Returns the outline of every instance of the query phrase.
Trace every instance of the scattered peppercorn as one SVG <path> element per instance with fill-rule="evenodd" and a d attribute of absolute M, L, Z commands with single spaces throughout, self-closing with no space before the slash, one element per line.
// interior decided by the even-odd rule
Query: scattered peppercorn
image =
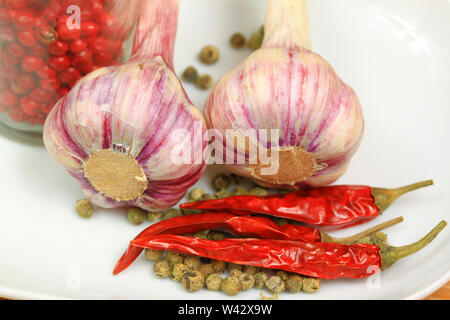
<path fill-rule="evenodd" d="M 199 201 L 208 200 L 218 199 L 213 195 L 211 194 L 205 194 L 203 195 L 202 196 Z"/>
<path fill-rule="evenodd" d="M 231 184 L 231 180 L 229 176 L 225 174 L 217 174 L 219 175 L 215 176 L 212 182 L 213 182 L 213 186 L 217 192 L 223 189 L 227 189 L 230 185 Z"/>
<path fill-rule="evenodd" d="M 152 261 L 156 261 L 160 259 L 163 256 L 164 252 L 165 251 L 159 250 L 149 249 L 145 249 L 145 256 L 148 260 Z"/>
<path fill-rule="evenodd" d="M 202 263 L 198 268 L 197 270 L 202 273 L 206 280 L 207 277 L 208 279 L 208 276 L 214 273 L 215 273 L 215 271 L 211 264 L 212 263 Z"/>
<path fill-rule="evenodd" d="M 200 61 L 201 61 L 206 64 L 212 64 L 218 61 L 219 57 L 219 51 L 217 47 L 210 45 L 206 46 L 200 51 L 199 57 Z"/>
<path fill-rule="evenodd" d="M 297 293 L 301 291 L 302 290 L 302 286 L 303 280 L 301 276 L 294 275 L 290 275 L 288 279 L 285 284 L 286 290 L 290 293 Z"/>
<path fill-rule="evenodd" d="M 286 219 L 282 218 L 275 218 L 273 219 L 275 223 L 279 226 L 285 225 L 289 223 L 290 222 Z"/>
<path fill-rule="evenodd" d="M 223 240 L 224 238 L 224 234 L 221 232 L 211 230 L 211 231 L 208 232 L 207 237 L 208 240 Z"/>
<path fill-rule="evenodd" d="M 280 293 L 285 290 L 285 284 L 283 280 L 280 277 L 276 276 L 271 276 L 265 283 L 266 289 L 271 293 L 273 294 Z"/>
<path fill-rule="evenodd" d="M 266 281 L 268 280 L 268 276 L 264 273 L 263 272 L 259 272 L 254 275 L 255 282 L 254 287 L 258 289 L 263 289 L 265 286 Z"/>
<path fill-rule="evenodd" d="M 188 266 L 192 268 L 193 270 L 197 270 L 201 264 L 199 257 L 195 256 L 186 256 L 184 259 L 183 263 Z"/>
<path fill-rule="evenodd" d="M 165 220 L 180 216 L 182 215 L 181 211 L 179 209 L 171 208 L 166 211 L 168 212 L 165 212 L 162 218 L 162 220 Z"/>
<path fill-rule="evenodd" d="M 181 281 L 183 286 L 186 290 L 190 292 L 194 292 L 199 290 L 204 287 L 205 281 L 205 280 L 202 274 L 198 271 L 191 271 L 184 273 L 184 274 Z"/>
<path fill-rule="evenodd" d="M 242 287 L 241 282 L 240 282 L 238 277 L 236 276 L 229 276 L 222 280 L 221 289 L 225 294 L 232 296 L 237 295 L 240 291 L 241 293 Z"/>
<path fill-rule="evenodd" d="M 166 259 L 171 265 L 175 265 L 179 263 L 183 263 L 184 257 L 182 254 L 170 251 L 166 253 Z"/>
<path fill-rule="evenodd" d="M 243 182 L 244 181 L 244 177 L 240 176 L 237 175 L 232 173 L 230 176 L 230 180 L 232 184 L 239 184 Z"/>
<path fill-rule="evenodd" d="M 237 269 L 232 269 L 230 272 L 229 270 L 230 276 L 236 276 L 238 277 L 244 273 L 241 270 Z"/>
<path fill-rule="evenodd" d="M 221 287 L 223 279 L 221 275 L 219 274 L 211 274 L 207 277 L 206 282 L 206 286 L 209 290 L 213 291 L 217 291 L 221 289 Z"/>
<path fill-rule="evenodd" d="M 244 265 L 243 272 L 247 274 L 254 275 L 259 272 L 259 268 L 254 266 L 250 266 L 246 265 L 245 267 Z"/>
<path fill-rule="evenodd" d="M 226 271 L 227 266 L 226 262 L 218 260 L 213 260 L 212 259 L 211 264 L 215 272 L 220 274 Z"/>
<path fill-rule="evenodd" d="M 242 271 L 243 268 L 242 265 L 237 264 L 233 263 L 228 263 L 227 265 L 227 269 L 230 273 L 235 269 L 240 270 L 238 271 Z"/>
<path fill-rule="evenodd" d="M 202 232 L 197 232 L 193 234 L 193 238 L 194 237 L 202 239 L 207 239 L 207 231 L 200 231 Z"/>
<path fill-rule="evenodd" d="M 153 270 L 156 275 L 161 278 L 168 278 L 172 273 L 172 264 L 168 261 L 164 259 L 159 261 L 154 264 Z"/>
<path fill-rule="evenodd" d="M 230 41 L 231 46 L 236 49 L 243 48 L 241 47 L 245 46 L 246 40 L 244 36 L 240 33 L 236 33 L 231 36 Z"/>
<path fill-rule="evenodd" d="M 264 38 L 264 26 L 262 26 L 258 31 L 258 32 L 252 34 L 249 40 L 248 45 L 252 50 L 256 50 L 260 48 L 261 48 Z"/>
<path fill-rule="evenodd" d="M 221 189 L 221 190 L 215 193 L 216 198 L 225 198 L 230 196 L 231 194 L 225 189 Z"/>
<path fill-rule="evenodd" d="M 314 293 L 320 289 L 320 285 L 321 283 L 320 279 L 316 278 L 309 278 L 309 277 L 303 279 L 302 286 L 303 291 L 307 293 Z"/>
<path fill-rule="evenodd" d="M 247 195 L 248 193 L 248 192 L 245 188 L 241 187 L 237 187 L 239 188 L 234 189 L 231 194 L 232 196 L 241 195 Z"/>
<path fill-rule="evenodd" d="M 242 290 L 245 291 L 250 289 L 254 287 L 255 281 L 253 275 L 242 273 L 243 274 L 239 275 L 239 279 L 241 283 L 242 287 Z"/>
<path fill-rule="evenodd" d="M 263 196 L 268 195 L 268 191 L 265 189 L 260 187 L 256 187 L 252 189 L 249 192 L 250 195 Z"/>
<path fill-rule="evenodd" d="M 212 77 L 210 75 L 206 74 L 203 74 L 199 76 L 196 81 L 196 86 L 200 89 L 205 89 L 203 90 L 209 89 L 214 85 L 214 81 Z"/>
<path fill-rule="evenodd" d="M 198 77 L 198 73 L 196 69 L 192 66 L 190 66 L 186 68 L 182 75 L 182 79 L 186 82 L 188 82 L 195 83 Z"/>
<path fill-rule="evenodd" d="M 190 192 L 189 195 L 190 200 L 195 201 L 197 201 L 201 199 L 201 198 L 205 193 L 203 189 L 199 188 L 195 187 L 197 188 L 193 188 Z"/>
<path fill-rule="evenodd" d="M 276 271 L 276 276 L 280 277 L 283 281 L 287 281 L 289 277 L 287 273 L 283 271 L 278 271 L 277 273 Z"/>
<path fill-rule="evenodd" d="M 147 220 L 150 222 L 155 222 L 161 219 L 162 213 L 163 212 L 148 212 L 147 215 Z"/>
<path fill-rule="evenodd" d="M 192 269 L 184 264 L 180 263 L 175 264 L 172 271 L 172 279 L 175 281 L 180 282 L 185 273 L 193 271 L 192 270 Z"/>
<path fill-rule="evenodd" d="M 129 208 L 128 213 L 128 220 L 132 223 L 136 225 L 138 225 L 144 222 L 146 218 L 147 214 L 147 212 L 139 208 L 131 207 L 133 208 Z"/>
<path fill-rule="evenodd" d="M 83 218 L 89 218 L 92 216 L 93 212 L 93 205 L 86 199 L 81 199 L 76 202 L 76 204 L 75 208 L 79 216 Z"/>

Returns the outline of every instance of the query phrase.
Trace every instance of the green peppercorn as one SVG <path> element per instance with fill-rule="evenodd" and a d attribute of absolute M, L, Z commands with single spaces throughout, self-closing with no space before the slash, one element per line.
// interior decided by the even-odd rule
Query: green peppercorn
<path fill-rule="evenodd" d="M 242 287 L 242 290 L 245 291 L 250 289 L 254 287 L 255 281 L 254 276 L 246 273 L 241 273 L 243 274 L 239 275 L 239 279 L 241 283 Z"/>
<path fill-rule="evenodd" d="M 248 45 L 252 50 L 256 50 L 260 48 L 261 48 L 263 41 L 263 37 L 261 34 L 257 33 L 253 33 L 250 37 L 249 42 L 248 40 Z"/>
<path fill-rule="evenodd" d="M 172 271 L 172 266 L 170 262 L 164 259 L 165 260 L 161 260 L 155 263 L 153 269 L 155 274 L 159 277 L 163 278 L 167 278 L 171 275 Z"/>
<path fill-rule="evenodd" d="M 172 279 L 175 281 L 180 282 L 184 274 L 188 272 L 191 272 L 192 270 L 189 266 L 185 266 L 187 265 L 181 263 L 177 263 L 177 264 L 173 266 L 172 275 Z"/>
<path fill-rule="evenodd" d="M 243 182 L 245 178 L 232 173 L 230 176 L 230 182 L 233 184 L 239 184 Z"/>
<path fill-rule="evenodd" d="M 190 200 L 195 201 L 197 201 L 201 199 L 201 198 L 205 193 L 205 191 L 203 189 L 199 188 L 194 188 L 190 191 L 189 196 Z"/>
<path fill-rule="evenodd" d="M 211 274 L 207 277 L 206 282 L 206 286 L 209 290 L 213 291 L 217 291 L 221 289 L 221 287 L 223 279 L 221 275 L 219 274 Z"/>
<path fill-rule="evenodd" d="M 216 198 L 220 199 L 223 198 L 229 197 L 231 194 L 225 189 L 221 189 L 221 190 L 215 193 Z"/>
<path fill-rule="evenodd" d="M 256 50 L 260 48 L 261 48 L 264 38 L 264 33 L 265 35 L 264 29 L 264 25 L 260 27 L 260 28 L 258 31 L 252 34 L 249 40 L 248 45 L 252 50 Z"/>
<path fill-rule="evenodd" d="M 195 292 L 199 290 L 204 287 L 205 283 L 205 279 L 202 274 L 198 271 L 190 271 L 183 274 L 181 281 L 183 286 L 187 291 L 191 292 Z"/>
<path fill-rule="evenodd" d="M 208 89 L 212 88 L 213 84 L 214 86 L 214 81 L 212 77 L 210 75 L 206 74 L 202 74 L 197 78 L 196 83 L 197 88 L 205 90 Z"/>
<path fill-rule="evenodd" d="M 263 196 L 268 195 L 268 191 L 265 189 L 260 187 L 256 187 L 252 189 L 249 192 L 250 195 L 261 196 Z"/>
<path fill-rule="evenodd" d="M 309 293 L 314 293 L 320 289 L 320 285 L 321 283 L 320 279 L 316 278 L 311 278 L 307 277 L 309 278 L 304 278 L 302 282 L 302 288 L 304 292 Z"/>
<path fill-rule="evenodd" d="M 182 215 L 180 210 L 179 209 L 171 208 L 166 211 L 168 212 L 165 212 L 162 218 L 162 220 L 166 220 L 177 217 Z"/>
<path fill-rule="evenodd" d="M 231 196 L 242 195 L 247 195 L 248 193 L 248 192 L 245 188 L 241 187 L 237 187 L 239 188 L 234 189 L 231 194 L 233 195 Z"/>
<path fill-rule="evenodd" d="M 242 286 L 240 281 L 238 277 L 234 276 L 229 276 L 222 280 L 221 289 L 225 294 L 232 296 L 237 295 L 242 290 Z"/>
<path fill-rule="evenodd" d="M 201 239 L 207 239 L 207 231 L 199 231 L 201 232 L 197 232 L 193 234 L 193 237 Z"/>
<path fill-rule="evenodd" d="M 243 272 L 247 274 L 254 275 L 259 272 L 259 268 L 258 267 L 245 265 L 243 269 Z"/>
<path fill-rule="evenodd" d="M 147 214 L 147 212 L 142 209 L 133 207 L 128 209 L 128 220 L 132 223 L 136 225 L 138 225 L 144 222 L 146 218 Z"/>
<path fill-rule="evenodd" d="M 211 264 L 215 272 L 216 273 L 220 274 L 226 271 L 227 266 L 226 262 L 218 260 L 213 260 L 212 259 Z"/>
<path fill-rule="evenodd" d="M 221 232 L 211 230 L 211 231 L 208 232 L 207 237 L 208 240 L 214 240 L 218 241 L 219 240 L 223 240 L 224 238 L 224 234 Z"/>
<path fill-rule="evenodd" d="M 166 255 L 166 259 L 171 265 L 175 265 L 179 263 L 183 263 L 184 257 L 183 255 L 175 252 L 169 251 Z"/>
<path fill-rule="evenodd" d="M 289 277 L 287 273 L 283 271 L 278 271 L 277 273 L 276 271 L 276 276 L 280 277 L 283 281 L 287 281 Z"/>
<path fill-rule="evenodd" d="M 162 213 L 163 212 L 148 212 L 147 215 L 147 220 L 150 222 L 155 222 L 161 219 Z"/>
<path fill-rule="evenodd" d="M 214 195 L 210 194 L 205 194 L 199 199 L 202 201 L 206 200 L 210 200 L 217 199 Z"/>
<path fill-rule="evenodd" d="M 289 223 L 290 222 L 286 219 L 280 218 L 275 218 L 273 219 L 275 223 L 279 226 L 285 225 Z"/>
<path fill-rule="evenodd" d="M 186 68 L 182 75 L 182 80 L 186 82 L 190 82 L 195 83 L 198 77 L 198 73 L 197 70 L 192 66 L 190 66 Z"/>
<path fill-rule="evenodd" d="M 196 256 L 186 256 L 184 259 L 183 263 L 188 266 L 192 268 L 193 270 L 197 270 L 201 264 L 200 258 Z"/>
<path fill-rule="evenodd" d="M 245 45 L 246 41 L 245 37 L 240 33 L 236 33 L 232 35 L 230 39 L 230 43 L 233 48 L 237 49 L 241 48 Z"/>
<path fill-rule="evenodd" d="M 83 218 L 89 218 L 92 216 L 93 212 L 93 205 L 86 199 L 81 199 L 76 202 L 76 204 L 75 208 L 79 216 Z"/>
<path fill-rule="evenodd" d="M 277 276 L 271 276 L 265 283 L 266 288 L 270 293 L 274 294 L 281 293 L 285 288 L 285 284 L 283 280 L 279 277 Z"/>
<path fill-rule="evenodd" d="M 302 290 L 303 278 L 300 276 L 295 275 L 291 275 L 288 279 L 285 284 L 286 290 L 290 293 L 297 293 L 301 291 Z"/>
<path fill-rule="evenodd" d="M 182 214 L 185 215 L 191 215 L 201 213 L 201 210 L 192 209 L 188 209 L 184 208 L 185 209 L 181 209 Z"/>
<path fill-rule="evenodd" d="M 208 279 L 208 276 L 216 272 L 211 264 L 212 263 L 202 263 L 198 268 L 197 270 L 202 273 L 206 280 L 207 277 Z"/>
<path fill-rule="evenodd" d="M 230 276 L 236 276 L 238 277 L 244 273 L 241 270 L 237 269 L 232 269 L 230 272 L 229 270 Z"/>
<path fill-rule="evenodd" d="M 218 61 L 220 54 L 218 48 L 214 46 L 210 45 L 206 46 L 200 51 L 199 57 L 200 61 L 201 61 L 206 64 L 212 64 Z"/>
<path fill-rule="evenodd" d="M 265 286 L 266 281 L 268 280 L 268 276 L 265 273 L 261 272 L 257 272 L 254 276 L 255 282 L 254 286 L 258 289 L 263 289 Z"/>
<path fill-rule="evenodd" d="M 231 180 L 229 176 L 225 174 L 219 174 L 215 176 L 212 182 L 213 182 L 213 187 L 214 187 L 216 191 L 218 191 L 222 189 L 226 189 L 230 186 Z"/>
<path fill-rule="evenodd" d="M 145 249 L 145 256 L 148 260 L 152 261 L 156 261 L 160 259 L 163 256 L 164 252 L 165 251 L 159 250 L 149 249 Z"/>
<path fill-rule="evenodd" d="M 242 265 L 232 263 L 228 263 L 227 266 L 227 271 L 231 273 L 234 269 L 238 269 L 237 270 L 242 272 L 243 267 L 242 266 Z"/>

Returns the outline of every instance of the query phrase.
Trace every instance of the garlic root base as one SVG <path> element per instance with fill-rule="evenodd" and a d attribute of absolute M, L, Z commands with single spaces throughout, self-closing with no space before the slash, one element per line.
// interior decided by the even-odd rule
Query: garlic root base
<path fill-rule="evenodd" d="M 298 147 L 283 147 L 278 150 L 278 159 L 274 160 L 279 162 L 275 167 L 279 167 L 274 174 L 263 174 L 262 169 L 274 168 L 274 163 L 266 164 L 259 163 L 250 166 L 250 175 L 257 180 L 277 185 L 294 185 L 311 177 L 319 168 L 311 154 Z M 268 150 L 268 157 L 272 160 L 271 150 Z"/>
<path fill-rule="evenodd" d="M 109 198 L 119 201 L 128 201 L 140 198 L 144 192 L 148 187 L 148 180 L 142 169 L 136 160 L 129 155 L 124 154 L 111 150 L 101 150 L 92 153 L 84 165 L 84 172 L 85 176 L 96 190 Z"/>

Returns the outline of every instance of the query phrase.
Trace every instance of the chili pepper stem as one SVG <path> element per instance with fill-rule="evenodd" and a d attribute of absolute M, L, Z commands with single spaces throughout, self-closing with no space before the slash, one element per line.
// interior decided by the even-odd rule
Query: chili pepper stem
<path fill-rule="evenodd" d="M 348 245 L 349 244 L 353 244 L 357 242 L 361 239 L 368 236 L 399 223 L 403 221 L 403 217 L 397 217 L 397 218 L 387 221 L 357 234 L 344 238 L 334 238 L 323 232 L 321 234 L 322 242 L 336 243 Z"/>
<path fill-rule="evenodd" d="M 386 269 L 393 265 L 394 263 L 403 258 L 417 252 L 426 246 L 444 229 L 447 224 L 447 222 L 443 220 L 434 228 L 426 235 L 421 239 L 409 245 L 399 247 L 395 247 L 387 245 L 381 247 L 380 253 L 382 261 L 382 270 Z"/>
<path fill-rule="evenodd" d="M 375 199 L 375 203 L 381 214 L 385 210 L 398 198 L 404 194 L 427 186 L 433 185 L 433 180 L 426 180 L 401 187 L 392 189 L 384 188 L 372 188 L 372 195 Z"/>

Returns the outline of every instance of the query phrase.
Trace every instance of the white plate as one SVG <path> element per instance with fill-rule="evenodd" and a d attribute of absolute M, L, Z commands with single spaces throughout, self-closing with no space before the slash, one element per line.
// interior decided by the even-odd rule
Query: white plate
<path fill-rule="evenodd" d="M 450 137 L 449 120 L 450 46 L 448 35 L 450 28 L 450 2 L 443 0 L 371 0 L 309 0 L 310 18 L 314 50 L 332 63 L 337 71 L 357 92 L 363 105 L 366 121 L 365 138 L 348 171 L 339 182 L 391 187 L 434 177 L 435 186 L 404 196 L 375 221 L 354 229 L 337 232 L 338 236 L 351 234 L 399 215 L 405 216 L 405 222 L 387 230 L 392 245 L 407 244 L 422 236 L 443 218 L 448 220 L 450 209 Z M 128 269 L 117 277 L 112 275 L 113 267 L 128 243 L 143 227 L 129 224 L 124 210 L 98 210 L 90 220 L 82 220 L 74 211 L 74 202 L 83 196 L 75 182 L 51 159 L 44 149 L 17 144 L 0 137 L 1 190 L 0 231 L 0 296 L 15 298 L 186 299 L 224 299 L 225 295 L 205 290 L 189 295 L 178 283 L 165 279 L 158 279 L 151 271 L 152 264 L 141 257 Z M 228 44 L 229 36 L 237 30 L 249 35 L 263 23 L 266 0 L 181 0 L 180 25 L 175 54 L 176 71 L 180 72 L 192 63 L 202 72 L 208 72 L 216 78 L 245 58 L 249 52 L 232 50 Z M 282 294 L 280 299 L 390 299 L 423 298 L 450 280 L 450 228 L 446 228 L 435 241 L 422 251 L 398 263 L 378 277 L 367 280 L 348 280 L 324 281 L 318 294 Z M 206 44 L 215 44 L 221 48 L 222 58 L 217 65 L 207 67 L 196 62 L 197 51 Z M 186 84 L 187 91 L 200 108 L 207 95 Z M 205 188 L 218 168 L 210 168 L 199 184 Z M 252 290 L 238 295 L 239 299 L 259 299 L 259 291 Z"/>

